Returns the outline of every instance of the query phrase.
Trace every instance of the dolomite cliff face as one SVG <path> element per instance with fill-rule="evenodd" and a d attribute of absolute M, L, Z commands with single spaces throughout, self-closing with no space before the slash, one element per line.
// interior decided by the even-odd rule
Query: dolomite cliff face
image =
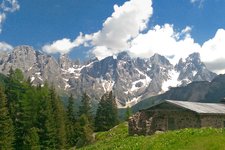
<path fill-rule="evenodd" d="M 0 72 L 7 75 L 11 66 L 14 69 L 18 68 L 21 69 L 26 77 L 30 77 L 34 85 L 42 84 L 46 81 L 55 85 L 59 90 L 77 95 L 81 95 L 81 93 L 85 91 L 93 98 L 97 100 L 107 91 L 113 90 L 116 97 L 118 106 L 121 107 L 131 106 L 144 99 L 167 91 L 171 87 L 182 86 L 194 81 L 211 81 L 216 75 L 208 70 L 200 60 L 199 54 L 195 53 L 191 55 L 185 60 L 180 60 L 177 65 L 173 66 L 166 57 L 156 54 L 147 59 L 137 58 L 131 58 L 128 53 L 123 52 L 114 57 L 110 56 L 102 60 L 92 59 L 82 64 L 78 61 L 71 61 L 67 55 L 61 55 L 58 60 L 51 56 L 35 50 L 29 46 L 19 46 L 9 53 L 4 52 L 0 53 Z"/>

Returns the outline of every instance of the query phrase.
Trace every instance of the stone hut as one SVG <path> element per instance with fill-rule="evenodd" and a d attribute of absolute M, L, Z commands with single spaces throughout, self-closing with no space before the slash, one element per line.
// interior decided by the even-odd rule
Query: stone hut
<path fill-rule="evenodd" d="M 132 116 L 129 120 L 129 135 L 149 135 L 153 134 L 157 131 L 163 131 L 180 129 L 187 128 L 193 128 L 210 127 L 221 128 L 225 127 L 225 104 L 219 103 L 206 103 L 192 102 L 182 101 L 166 100 L 162 102 L 147 109 L 138 112 Z"/>

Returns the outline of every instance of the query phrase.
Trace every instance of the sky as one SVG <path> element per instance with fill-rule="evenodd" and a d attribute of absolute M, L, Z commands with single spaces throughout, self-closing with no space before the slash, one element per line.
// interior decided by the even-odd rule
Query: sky
<path fill-rule="evenodd" d="M 50 54 L 68 54 L 73 59 L 79 59 L 84 60 L 94 56 L 100 59 L 117 54 L 123 51 L 127 51 L 132 57 L 140 57 L 147 58 L 151 57 L 155 52 L 170 58 L 171 63 L 177 63 L 180 58 L 185 58 L 190 54 L 194 52 L 199 52 L 202 60 L 208 68 L 217 73 L 225 73 L 225 0 L 62 0 L 0 0 L 0 51 L 9 51 L 19 45 L 29 45 L 40 51 Z"/>

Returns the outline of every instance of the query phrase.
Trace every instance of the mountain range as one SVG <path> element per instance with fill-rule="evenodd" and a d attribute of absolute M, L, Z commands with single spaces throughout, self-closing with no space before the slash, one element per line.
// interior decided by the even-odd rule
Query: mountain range
<path fill-rule="evenodd" d="M 157 104 L 166 99 L 176 100 L 185 101 L 199 102 L 206 103 L 224 103 L 225 101 L 225 74 L 221 74 L 217 76 L 210 82 L 208 81 L 196 81 L 189 84 L 185 86 L 179 87 L 174 87 L 172 88 L 168 91 L 162 94 L 160 94 L 156 96 L 150 97 L 140 102 L 132 107 L 134 113 L 142 109 L 146 109 L 152 106 Z"/>
<path fill-rule="evenodd" d="M 132 106 L 140 101 L 149 97 L 164 93 L 173 87 L 182 87 L 194 81 L 212 81 L 216 76 L 216 74 L 207 69 L 207 68 L 203 62 L 201 62 L 199 53 L 190 54 L 186 59 L 180 59 L 176 65 L 171 64 L 169 60 L 164 56 L 156 54 L 148 58 L 133 58 L 126 52 L 119 53 L 117 56 L 110 56 L 100 60 L 95 58 L 90 60 L 85 63 L 81 63 L 78 61 L 71 61 L 67 54 L 62 55 L 57 59 L 54 57 L 35 50 L 29 46 L 18 46 L 10 52 L 0 52 L 0 72 L 4 74 L 8 74 L 10 68 L 16 69 L 17 68 L 21 69 L 26 77 L 29 77 L 34 85 L 42 84 L 46 81 L 53 83 L 58 90 L 68 93 L 72 93 L 77 96 L 80 96 L 83 92 L 87 92 L 93 99 L 98 100 L 107 91 L 113 90 L 116 97 L 118 106 L 121 107 Z"/>

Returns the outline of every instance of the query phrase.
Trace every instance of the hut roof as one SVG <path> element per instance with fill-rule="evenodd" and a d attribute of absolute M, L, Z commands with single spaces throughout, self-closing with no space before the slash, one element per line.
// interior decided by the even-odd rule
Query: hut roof
<path fill-rule="evenodd" d="M 201 114 L 225 114 L 225 104 L 217 103 L 206 103 L 194 102 L 180 101 L 170 100 L 166 100 L 165 102 L 175 105 L 179 107 L 185 108 L 198 113 Z"/>

